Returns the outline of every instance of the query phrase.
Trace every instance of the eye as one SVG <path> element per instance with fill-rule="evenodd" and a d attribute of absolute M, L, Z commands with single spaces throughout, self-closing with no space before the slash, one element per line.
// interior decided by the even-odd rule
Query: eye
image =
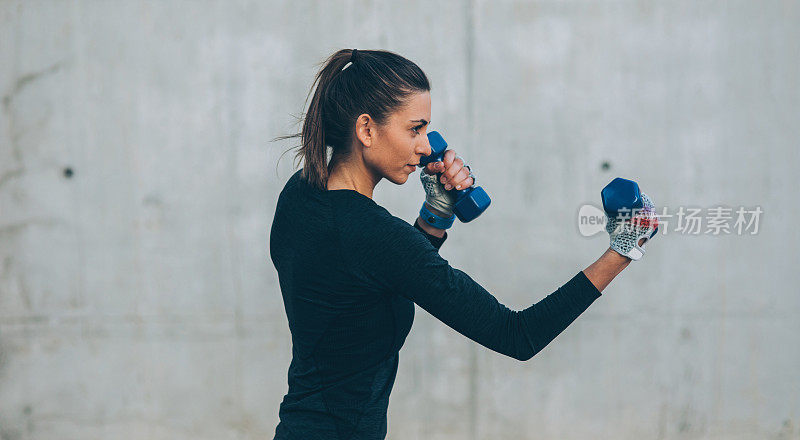
<path fill-rule="evenodd" d="M 415 134 L 420 134 L 419 131 L 420 129 L 424 127 L 425 126 L 421 124 L 421 125 L 416 126 L 412 128 L 412 132 L 413 130 Z"/>

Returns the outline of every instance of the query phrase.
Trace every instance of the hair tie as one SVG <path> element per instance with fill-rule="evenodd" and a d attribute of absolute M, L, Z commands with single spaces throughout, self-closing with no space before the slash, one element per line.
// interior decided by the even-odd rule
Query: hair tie
<path fill-rule="evenodd" d="M 343 71 L 350 66 L 355 63 L 357 55 L 357 49 L 352 49 L 351 54 L 351 56 L 348 62 L 342 67 L 341 71 Z"/>

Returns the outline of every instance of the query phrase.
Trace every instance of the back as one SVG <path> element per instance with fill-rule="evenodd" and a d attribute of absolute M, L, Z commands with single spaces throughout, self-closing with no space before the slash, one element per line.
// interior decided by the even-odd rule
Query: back
<path fill-rule="evenodd" d="M 277 270 L 293 342 L 293 357 L 288 376 L 289 390 L 282 403 L 277 438 L 349 438 L 358 432 L 365 435 L 352 438 L 384 438 L 386 430 L 386 409 L 398 362 L 397 354 L 413 322 L 414 308 L 412 301 L 388 291 L 354 269 L 351 261 L 357 260 L 358 246 L 352 243 L 347 247 L 342 247 L 342 228 L 350 229 L 350 235 L 375 225 L 388 213 L 366 196 L 351 190 L 319 191 L 306 184 L 297 171 L 287 183 L 279 198 L 270 236 L 271 257 Z"/>

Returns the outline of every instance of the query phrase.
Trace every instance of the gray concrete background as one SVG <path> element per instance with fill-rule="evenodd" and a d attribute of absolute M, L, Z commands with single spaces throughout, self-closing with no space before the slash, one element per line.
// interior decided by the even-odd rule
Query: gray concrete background
<path fill-rule="evenodd" d="M 268 231 L 279 190 L 293 171 L 291 152 L 275 163 L 291 143 L 268 140 L 293 131 L 318 62 L 339 47 L 386 48 L 410 57 L 428 73 L 433 85 L 433 124 L 472 165 L 494 204 L 477 222 L 456 225 L 441 253 L 511 307 L 522 308 L 544 297 L 601 254 L 608 238 L 579 236 L 576 215 L 580 204 L 599 201 L 599 189 L 617 175 L 635 178 L 659 206 L 762 206 L 758 235 L 695 236 L 671 232 L 654 240 L 644 260 L 631 265 L 582 317 L 532 360 L 524 364 L 476 346 L 420 310 L 404 350 L 389 410 L 390 439 L 800 439 L 800 290 L 798 217 L 800 113 L 800 4 L 796 1 L 292 1 L 0 1 L 0 439 L 271 439 L 285 385 L 291 344 L 276 276 L 268 254 Z M 406 185 L 379 184 L 374 199 L 396 215 L 412 222 L 422 196 L 415 174 Z"/>

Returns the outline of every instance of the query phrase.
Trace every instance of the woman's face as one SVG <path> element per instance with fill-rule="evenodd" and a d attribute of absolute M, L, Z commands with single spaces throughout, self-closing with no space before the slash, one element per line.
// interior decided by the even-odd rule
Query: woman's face
<path fill-rule="evenodd" d="M 364 154 L 367 165 L 376 176 L 385 178 L 396 184 L 402 184 L 406 182 L 410 174 L 416 170 L 421 158 L 430 154 L 431 150 L 426 133 L 431 116 L 431 101 L 429 92 L 413 93 L 408 97 L 404 106 L 399 108 L 389 115 L 383 124 L 374 126 L 370 147 L 365 149 Z"/>

